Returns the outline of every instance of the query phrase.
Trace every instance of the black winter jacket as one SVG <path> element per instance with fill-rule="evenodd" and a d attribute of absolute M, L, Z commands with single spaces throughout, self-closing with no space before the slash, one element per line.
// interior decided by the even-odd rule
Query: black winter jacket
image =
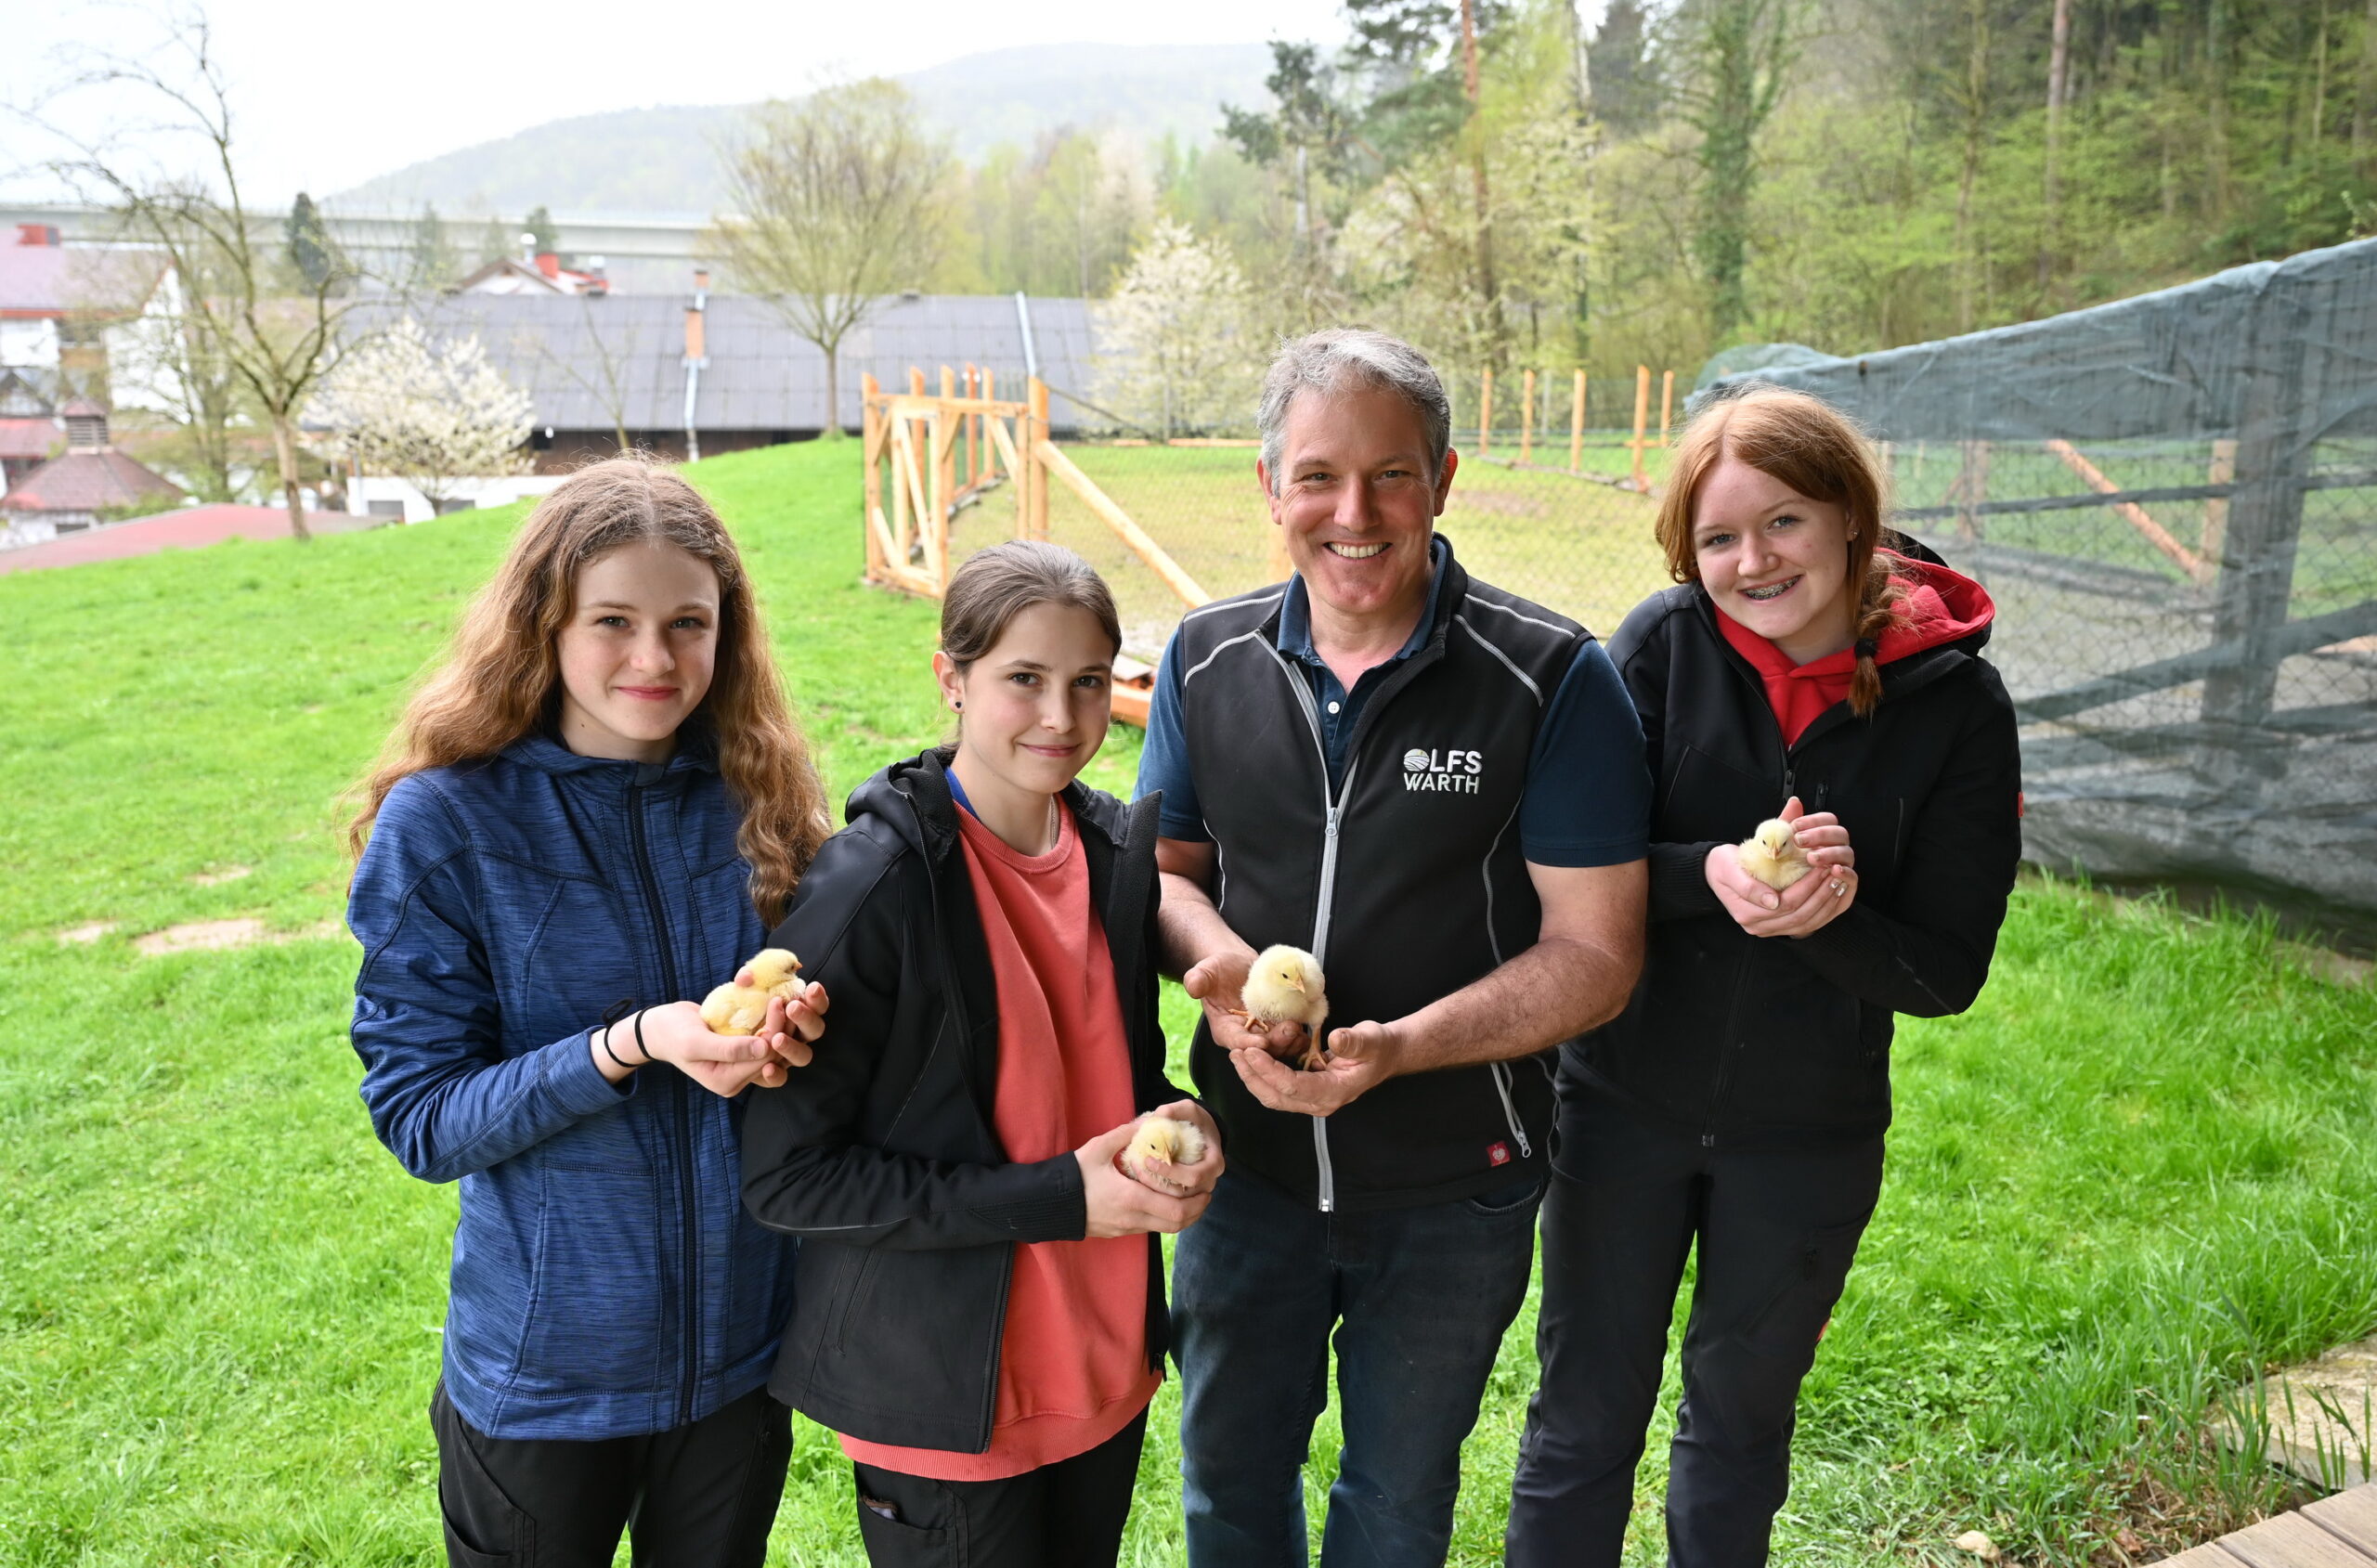
<path fill-rule="evenodd" d="M 775 1396 L 836 1432 L 877 1443 L 980 1453 L 990 1444 L 1005 1315 L 1016 1244 L 1083 1238 L 1086 1224 L 1083 1180 L 1072 1152 L 1032 1163 L 1009 1163 L 994 1127 L 999 1013 L 991 960 L 963 857 L 944 753 L 928 753 L 885 769 L 851 796 L 846 828 L 824 845 L 773 940 L 801 956 L 805 978 L 824 983 L 833 1007 L 813 1061 L 777 1090 L 751 1089 L 743 1132 L 745 1204 L 762 1225 L 800 1238 L 795 1308 L 769 1386 Z M 1155 971 L 1154 801 L 1130 806 L 1074 784 L 1065 797 L 1075 814 L 1118 980 L 1139 1109 L 1185 1097 L 1165 1082 Z M 1159 1242 L 1149 1237 L 1148 1358 L 1159 1367 L 1167 1342 Z"/>
<path fill-rule="evenodd" d="M 1608 646 L 1642 717 L 1654 784 L 1648 944 L 1643 977 L 1624 1014 L 1563 1049 L 1564 1101 L 1592 1085 L 1714 1147 L 1870 1136 L 1888 1126 L 1893 1014 L 1942 1017 L 1968 1008 L 1984 983 L 2020 858 L 2020 776 L 2015 712 L 1995 669 L 1979 656 L 1988 629 L 1881 666 L 1884 699 L 1866 719 L 1836 704 L 1786 749 L 1756 669 L 1724 641 L 1708 594 L 1695 583 L 1661 591 L 1632 611 Z M 1714 844 L 1744 839 L 1796 793 L 1809 811 L 1835 811 L 1850 833 L 1860 888 L 1852 908 L 1805 939 L 1750 937 L 1725 913 L 1706 883 L 1702 863 Z"/>

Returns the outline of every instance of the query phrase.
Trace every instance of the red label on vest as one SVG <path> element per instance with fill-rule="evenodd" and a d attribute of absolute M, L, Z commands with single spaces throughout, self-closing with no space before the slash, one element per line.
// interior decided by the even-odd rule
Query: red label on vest
<path fill-rule="evenodd" d="M 1490 1166 L 1500 1166 L 1509 1163 L 1512 1158 L 1508 1144 L 1501 1142 L 1496 1142 L 1488 1147 L 1487 1155 Z"/>

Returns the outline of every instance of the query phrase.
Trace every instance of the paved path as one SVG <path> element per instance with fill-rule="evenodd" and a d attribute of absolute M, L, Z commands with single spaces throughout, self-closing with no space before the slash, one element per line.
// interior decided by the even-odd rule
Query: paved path
<path fill-rule="evenodd" d="M 2163 1561 L 2165 1568 L 2377 1568 L 2377 1484 L 2365 1484 L 2338 1494 Z"/>

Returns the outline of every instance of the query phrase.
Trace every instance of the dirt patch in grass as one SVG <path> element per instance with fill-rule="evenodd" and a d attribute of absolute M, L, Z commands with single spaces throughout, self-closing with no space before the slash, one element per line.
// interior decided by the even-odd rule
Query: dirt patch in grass
<path fill-rule="evenodd" d="M 91 945 L 118 929 L 115 922 L 91 922 L 62 929 L 56 933 L 56 940 L 62 945 Z"/>
<path fill-rule="evenodd" d="M 294 931 L 272 931 L 257 917 L 239 917 L 230 919 L 187 923 L 149 933 L 135 940 L 134 946 L 146 956 L 159 956 L 185 952 L 227 950 L 254 945 L 279 944 L 300 940 L 333 939 L 343 934 L 344 929 L 334 920 Z"/>

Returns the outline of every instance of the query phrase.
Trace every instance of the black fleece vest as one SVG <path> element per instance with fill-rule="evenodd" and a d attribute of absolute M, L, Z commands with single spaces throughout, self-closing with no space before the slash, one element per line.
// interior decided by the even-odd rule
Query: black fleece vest
<path fill-rule="evenodd" d="M 1355 728 L 1341 785 L 1332 799 L 1308 678 L 1276 644 L 1284 588 L 1272 587 L 1193 611 L 1176 634 L 1187 746 L 1201 809 L 1217 848 L 1217 903 L 1227 925 L 1257 950 L 1280 941 L 1314 951 L 1327 973 L 1331 1028 L 1399 1018 L 1475 980 L 1537 940 L 1541 913 L 1520 849 L 1516 819 L 1532 748 L 1548 703 L 1590 633 L 1552 611 L 1471 579 L 1448 550 L 1429 637 L 1370 697 Z M 1273 1111 L 1255 1101 L 1200 1024 L 1191 1070 L 1224 1131 L 1230 1162 L 1327 1210 L 1375 1210 L 1460 1199 L 1504 1186 L 1542 1169 L 1553 1108 L 1550 1056 L 1393 1078 L 1326 1120 Z"/>

